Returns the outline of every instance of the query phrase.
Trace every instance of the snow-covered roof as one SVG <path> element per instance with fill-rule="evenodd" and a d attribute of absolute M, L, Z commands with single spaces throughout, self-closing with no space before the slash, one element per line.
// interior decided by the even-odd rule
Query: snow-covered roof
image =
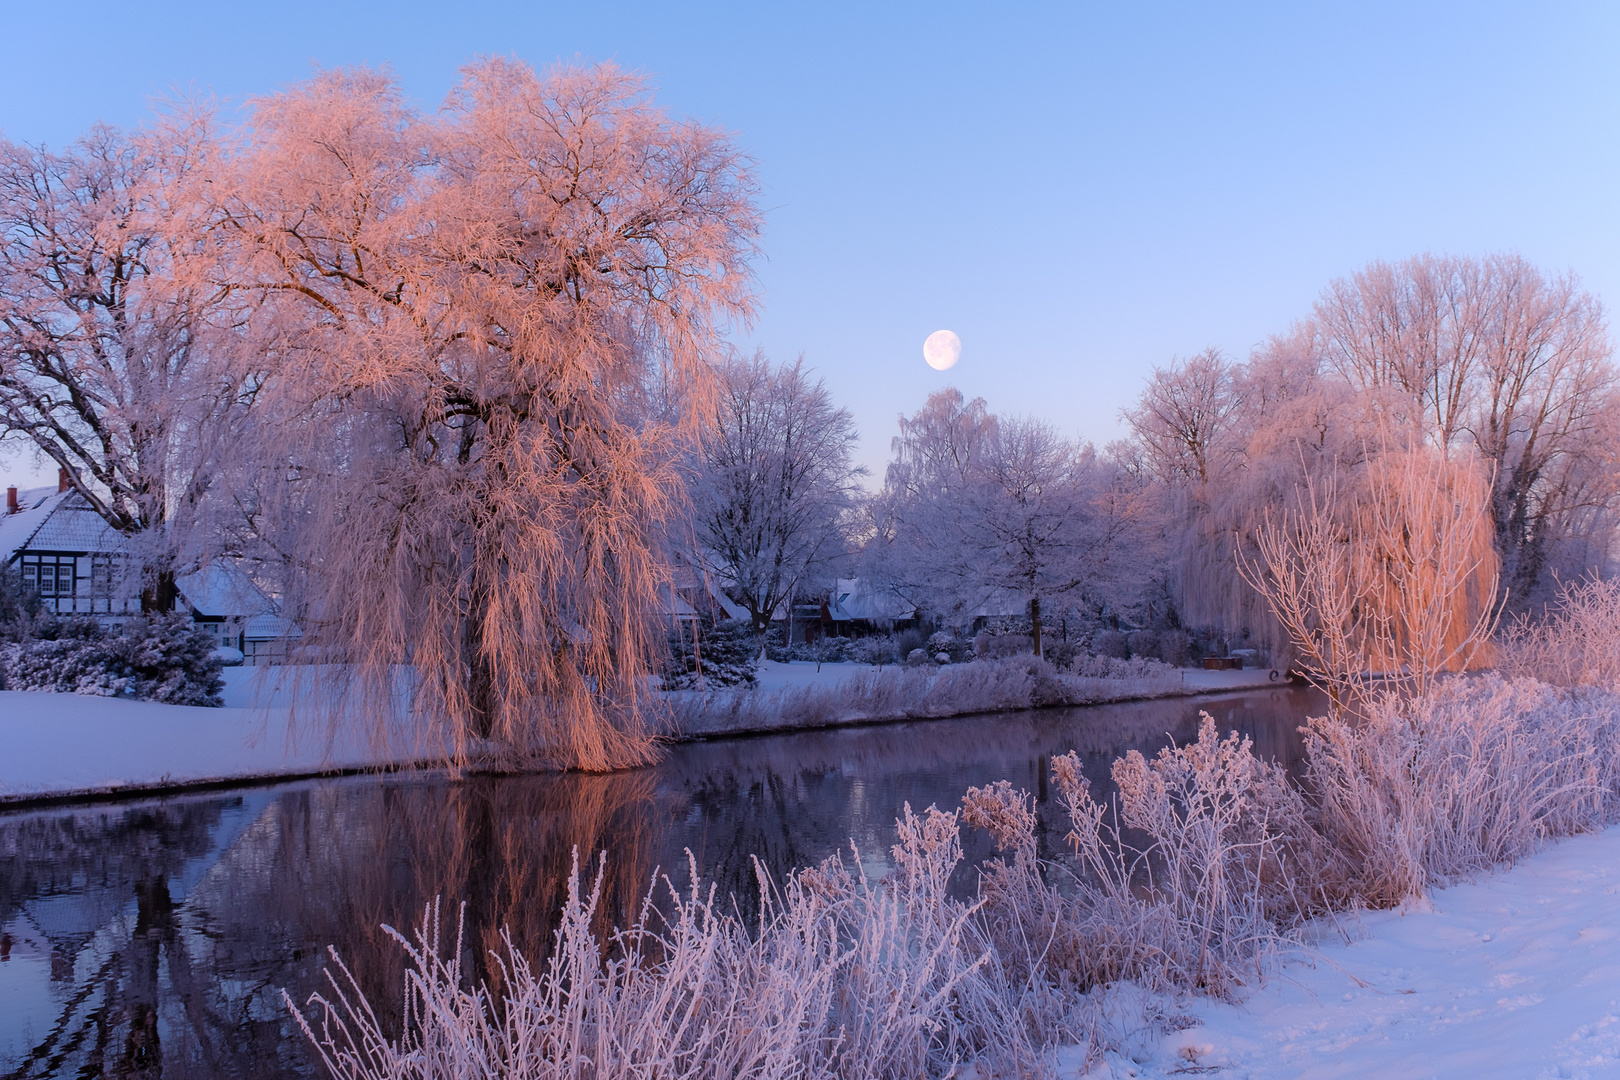
<path fill-rule="evenodd" d="M 112 552 L 124 547 L 124 538 L 109 526 L 82 495 L 74 491 L 49 495 L 36 508 L 0 518 L 0 528 L 9 528 L 11 522 L 40 513 L 36 526 L 25 533 L 18 527 L 18 540 L 12 544 L 8 530 L 6 542 L 10 547 L 0 547 L 8 558 L 19 549 L 82 552 Z"/>
<path fill-rule="evenodd" d="M 196 573 L 179 576 L 176 580 L 176 588 L 199 616 L 219 618 L 246 617 L 274 612 L 274 605 L 246 574 L 229 563 L 214 562 Z"/>
<path fill-rule="evenodd" d="M 0 561 L 9 561 L 17 550 L 27 545 L 30 539 L 41 527 L 54 509 L 66 499 L 68 493 L 60 493 L 56 487 L 40 487 L 19 492 L 18 502 L 21 509 L 17 514 L 0 512 Z"/>
<path fill-rule="evenodd" d="M 689 603 L 670 585 L 663 585 L 660 590 L 660 614 L 669 617 L 684 619 L 696 618 L 697 610 Z"/>
<path fill-rule="evenodd" d="M 291 637 L 295 638 L 302 636 L 298 627 L 290 621 L 273 613 L 266 612 L 248 618 L 243 627 L 244 637 L 248 640 L 268 641 Z"/>
<path fill-rule="evenodd" d="M 876 621 L 904 620 L 915 616 L 915 606 L 889 591 L 878 592 L 857 579 L 838 579 L 828 601 L 829 617 L 835 621 L 863 620 Z"/>

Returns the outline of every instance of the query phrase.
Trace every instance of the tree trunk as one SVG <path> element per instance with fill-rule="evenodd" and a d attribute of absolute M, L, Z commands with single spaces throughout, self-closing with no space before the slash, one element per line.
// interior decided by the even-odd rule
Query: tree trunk
<path fill-rule="evenodd" d="M 1034 597 L 1030 603 L 1030 609 L 1032 628 L 1033 650 L 1034 655 L 1038 657 L 1042 656 L 1042 626 L 1039 597 Z"/>
<path fill-rule="evenodd" d="M 462 648 L 467 680 L 470 735 L 487 740 L 494 732 L 496 706 L 493 673 L 487 653 L 483 647 L 488 613 L 488 587 L 482 572 L 475 569 L 469 592 L 468 606 L 463 628 Z"/>
<path fill-rule="evenodd" d="M 164 569 L 155 574 L 144 587 L 141 594 L 141 609 L 144 614 L 162 614 L 174 611 L 178 594 L 173 569 Z"/>

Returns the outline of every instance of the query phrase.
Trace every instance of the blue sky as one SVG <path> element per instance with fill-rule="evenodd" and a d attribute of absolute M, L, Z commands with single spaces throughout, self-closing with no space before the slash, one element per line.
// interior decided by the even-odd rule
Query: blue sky
<path fill-rule="evenodd" d="M 192 88 L 234 101 L 303 78 L 313 65 L 388 64 L 423 105 L 436 105 L 464 62 L 481 53 L 511 54 L 542 67 L 561 58 L 610 59 L 651 76 L 667 108 L 728 127 L 756 160 L 768 216 L 759 271 L 764 303 L 750 340 L 780 359 L 803 352 L 860 424 L 863 458 L 879 475 L 898 416 L 950 381 L 1000 412 L 1032 413 L 1101 443 L 1121 434 L 1119 415 L 1152 367 L 1213 344 L 1239 356 L 1304 314 L 1327 281 L 1380 257 L 1517 250 L 1549 271 L 1573 270 L 1606 302 L 1620 305 L 1620 6 L 1599 4 L 1113 4 L 1015 5 L 737 4 L 26 4 L 0 0 L 6 59 L 0 66 L 0 133 L 13 140 L 63 145 L 93 122 L 138 123 L 152 97 Z M 962 362 L 942 375 L 922 362 L 923 337 L 942 327 L 962 336 Z"/>

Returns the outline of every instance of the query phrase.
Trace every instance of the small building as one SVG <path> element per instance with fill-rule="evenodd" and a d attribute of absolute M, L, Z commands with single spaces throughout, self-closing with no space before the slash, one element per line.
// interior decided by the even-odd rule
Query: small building
<path fill-rule="evenodd" d="M 0 520 L 0 564 L 24 589 L 36 592 L 47 609 L 58 614 L 119 618 L 140 612 L 140 587 L 123 536 L 110 528 L 84 497 L 68 487 L 65 476 L 56 488 L 37 488 L 24 491 L 8 487 L 6 513 Z"/>
<path fill-rule="evenodd" d="M 8 487 L 6 513 L 0 517 L 0 568 L 25 589 L 36 593 L 46 609 L 60 615 L 93 617 L 112 624 L 141 613 L 139 566 L 129 552 L 126 538 L 108 526 L 85 498 L 70 488 L 64 475 L 57 486 L 22 490 Z M 247 665 L 284 662 L 289 641 L 300 636 L 295 626 L 277 614 L 275 604 L 243 573 L 231 563 L 218 562 L 176 579 L 177 607 L 213 636 L 218 647 L 240 650 Z"/>
<path fill-rule="evenodd" d="M 819 614 L 823 632 L 833 636 L 855 637 L 897 629 L 903 629 L 916 625 L 918 617 L 917 607 L 891 590 L 874 588 L 861 578 L 837 579 Z"/>
<path fill-rule="evenodd" d="M 256 666 L 286 662 L 289 643 L 300 636 L 296 626 L 276 613 L 275 604 L 244 573 L 231 563 L 215 562 L 194 573 L 180 576 L 176 579 L 177 602 L 181 610 L 187 611 L 198 625 L 213 636 L 219 647 L 240 650 L 245 665 Z"/>

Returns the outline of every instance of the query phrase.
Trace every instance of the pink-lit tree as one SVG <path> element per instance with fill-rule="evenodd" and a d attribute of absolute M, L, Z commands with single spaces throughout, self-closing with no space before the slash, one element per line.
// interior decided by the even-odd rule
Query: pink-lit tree
<path fill-rule="evenodd" d="M 134 135 L 101 126 L 61 154 L 0 141 L 0 435 L 18 438 L 64 470 L 70 484 L 145 563 L 144 607 L 166 611 L 173 603 L 176 556 L 216 480 L 220 457 L 242 417 L 253 382 L 228 292 L 208 279 L 214 256 L 191 195 L 218 155 L 207 117 L 173 113 Z"/>
<path fill-rule="evenodd" d="M 276 423 L 259 448 L 293 490 L 257 503 L 290 521 L 306 573 L 287 583 L 308 632 L 386 701 L 399 664 L 414 669 L 416 715 L 444 727 L 463 753 L 474 739 L 492 739 L 529 759 L 603 770 L 650 760 L 643 710 L 664 644 L 658 617 L 661 530 L 681 503 L 677 461 L 711 407 L 719 325 L 751 313 L 749 259 L 758 225 L 748 164 L 720 131 L 672 119 L 652 104 L 643 83 L 610 67 L 564 68 L 542 77 L 517 62 L 489 60 L 470 67 L 440 113 L 425 117 L 406 106 L 391 78 L 373 71 L 332 71 L 254 105 L 251 123 L 214 207 L 218 231 L 237 255 L 228 284 L 259 299 L 258 322 L 278 361 L 268 387 Z"/>

